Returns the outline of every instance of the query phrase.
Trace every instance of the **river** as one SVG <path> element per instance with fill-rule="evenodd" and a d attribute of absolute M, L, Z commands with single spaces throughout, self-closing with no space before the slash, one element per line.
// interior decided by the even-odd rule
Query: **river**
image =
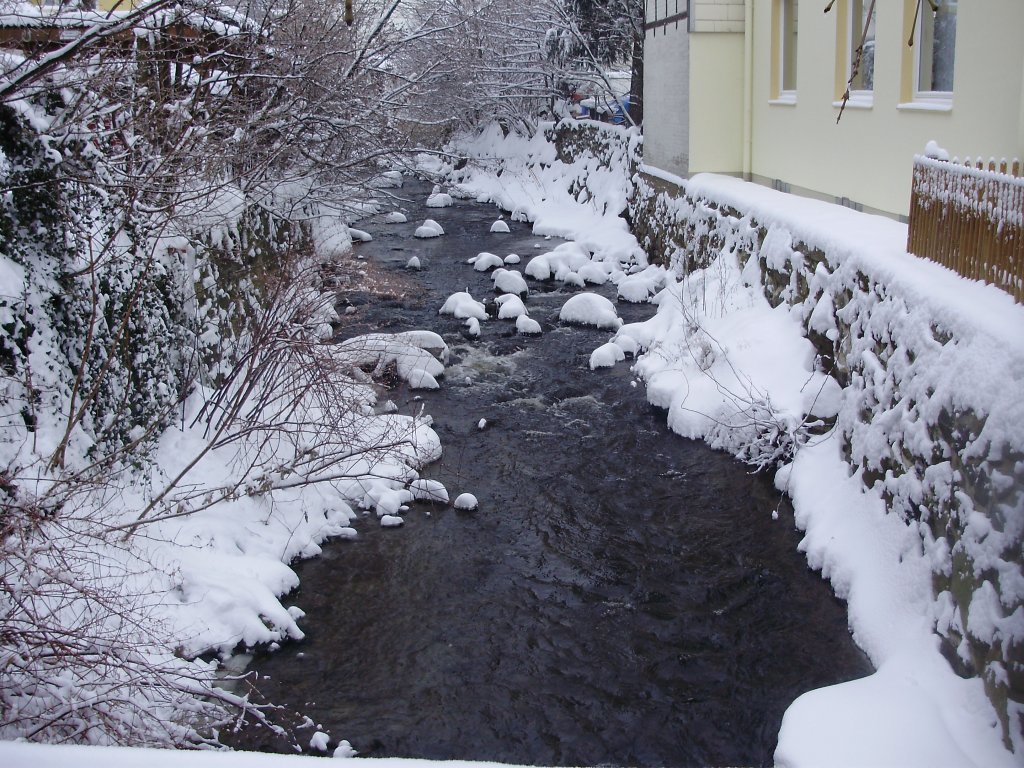
<path fill-rule="evenodd" d="M 357 291 L 343 294 L 342 307 L 353 306 L 341 334 L 426 328 L 443 334 L 453 353 L 440 391 L 411 393 L 399 387 L 388 394 L 404 413 L 424 406 L 442 440 L 445 456 L 422 474 L 444 482 L 452 496 L 470 490 L 481 502 L 477 512 L 414 504 L 400 529 L 381 529 L 371 516 L 358 525 L 359 538 L 326 545 L 323 556 L 296 565 L 302 585 L 291 601 L 305 609 L 307 640 L 257 655 L 252 666 L 268 699 L 306 713 L 335 737 L 347 739 L 361 755 L 488 760 L 537 765 L 624 765 L 647 766 L 770 765 L 783 712 L 795 697 L 810 689 L 864 676 L 872 670 L 849 636 L 845 607 L 801 556 L 791 509 L 766 478 L 722 454 L 668 432 L 664 414 L 647 404 L 626 363 L 594 372 L 587 367 L 591 350 L 608 339 L 609 332 L 560 326 L 557 311 L 574 290 L 532 282 L 527 308 L 545 329 L 541 337 L 519 337 L 511 321 L 485 321 L 479 341 L 466 337 L 461 321 L 437 313 L 448 294 L 468 288 L 477 299 L 492 295 L 490 278 L 465 263 L 481 250 L 530 257 L 554 246 L 515 221 L 508 236 L 488 233 L 497 209 L 465 200 L 443 210 L 422 207 L 429 188 L 416 182 L 397 192 L 409 198 L 409 224 L 364 223 L 375 239 L 356 251 L 385 274 L 414 281 L 413 292 L 387 300 Z M 433 240 L 413 240 L 412 231 L 427 215 L 441 223 L 447 234 Z M 652 306 L 619 304 L 619 313 L 628 323 L 651 315 Z M 412 275 L 403 267 L 415 254 L 425 269 Z"/>

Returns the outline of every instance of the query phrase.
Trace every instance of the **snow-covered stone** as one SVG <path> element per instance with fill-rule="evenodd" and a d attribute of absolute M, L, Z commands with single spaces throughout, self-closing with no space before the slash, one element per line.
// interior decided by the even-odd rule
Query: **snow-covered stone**
<path fill-rule="evenodd" d="M 409 489 L 413 496 L 417 500 L 438 503 L 448 503 L 449 499 L 449 495 L 446 488 L 441 482 L 430 479 L 419 479 L 412 481 L 409 485 Z"/>
<path fill-rule="evenodd" d="M 539 323 L 525 314 L 516 317 L 516 328 L 519 333 L 523 335 L 539 335 L 543 332 Z"/>
<path fill-rule="evenodd" d="M 528 313 L 524 302 L 517 294 L 504 294 L 495 301 L 499 304 L 498 319 L 515 319 Z"/>
<path fill-rule="evenodd" d="M 394 211 L 387 213 L 384 217 L 384 223 L 397 224 L 406 223 L 408 220 L 407 216 L 403 213 L 398 211 Z"/>
<path fill-rule="evenodd" d="M 481 320 L 486 320 L 487 314 L 485 306 L 473 298 L 468 291 L 452 293 L 440 309 L 439 314 L 451 315 L 459 319 L 474 318 Z"/>
<path fill-rule="evenodd" d="M 608 342 L 594 350 L 590 356 L 589 365 L 590 369 L 594 370 L 598 368 L 613 367 L 616 363 L 625 359 L 624 353 L 618 345 L 612 342 Z"/>
<path fill-rule="evenodd" d="M 491 269 L 502 267 L 504 263 L 503 259 L 492 253 L 482 252 L 474 258 L 473 263 L 474 270 L 481 272 L 487 271 Z"/>
<path fill-rule="evenodd" d="M 478 509 L 478 500 L 472 493 L 462 493 L 455 499 L 454 506 L 457 509 L 466 511 L 470 511 Z"/>
<path fill-rule="evenodd" d="M 496 291 L 507 294 L 514 294 L 522 296 L 529 294 L 529 289 L 526 281 L 522 274 L 517 270 L 508 270 L 502 269 L 495 272 L 493 276 L 494 287 Z"/>
<path fill-rule="evenodd" d="M 443 235 L 444 231 L 440 224 L 432 219 L 427 219 L 414 231 L 414 236 L 418 238 L 431 238 Z"/>
<path fill-rule="evenodd" d="M 561 309 L 558 318 L 563 322 L 582 325 L 591 325 L 600 328 L 607 328 L 618 329 L 622 324 L 622 320 L 618 317 L 613 303 L 602 295 L 593 293 L 580 293 L 567 300 Z"/>
<path fill-rule="evenodd" d="M 406 269 L 413 270 L 420 270 L 422 265 L 418 256 L 412 256 L 406 264 Z"/>
<path fill-rule="evenodd" d="M 492 224 L 489 231 L 492 233 L 501 233 L 505 234 L 510 233 L 510 229 L 507 223 L 503 220 L 499 219 Z"/>

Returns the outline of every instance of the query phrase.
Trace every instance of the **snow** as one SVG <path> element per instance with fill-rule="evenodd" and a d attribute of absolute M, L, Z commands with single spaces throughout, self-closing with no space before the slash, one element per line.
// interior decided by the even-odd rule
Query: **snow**
<path fill-rule="evenodd" d="M 482 303 L 475 300 L 467 290 L 450 295 L 440 309 L 438 314 L 448 314 L 460 319 L 472 318 L 478 320 L 487 320 L 487 314 L 486 309 Z"/>
<path fill-rule="evenodd" d="M 373 240 L 372 236 L 366 231 L 350 227 L 349 228 L 349 232 L 353 241 L 364 242 L 369 242 Z"/>
<path fill-rule="evenodd" d="M 428 197 L 426 203 L 426 207 L 437 208 L 449 207 L 453 205 L 453 200 L 452 196 L 446 193 L 442 192 L 439 186 L 435 185 L 432 192 Z"/>
<path fill-rule="evenodd" d="M 415 237 L 423 239 L 437 237 L 444 234 L 443 228 L 434 219 L 426 219 L 414 232 Z"/>
<path fill-rule="evenodd" d="M 521 272 L 515 270 L 497 269 L 492 276 L 495 290 L 507 294 L 514 294 L 522 296 L 529 294 L 529 289 L 526 281 Z"/>
<path fill-rule="evenodd" d="M 595 349 L 590 356 L 589 365 L 590 369 L 594 370 L 598 368 L 613 367 L 616 363 L 625 359 L 625 355 L 621 347 L 613 342 L 609 342 Z"/>
<path fill-rule="evenodd" d="M 527 315 L 523 314 L 516 318 L 516 328 L 519 333 L 523 335 L 539 335 L 543 332 L 539 323 L 531 318 Z"/>
<path fill-rule="evenodd" d="M 407 261 L 406 265 L 406 269 L 413 270 L 421 270 L 421 262 L 418 256 L 413 256 Z"/>
<path fill-rule="evenodd" d="M 427 479 L 418 479 L 410 482 L 409 489 L 414 499 L 430 502 L 443 503 L 447 503 L 449 499 L 448 493 L 444 485 L 438 481 Z"/>
<path fill-rule="evenodd" d="M 503 261 L 507 265 L 515 265 L 520 263 L 522 258 L 517 254 L 513 253 L 506 256 Z"/>
<path fill-rule="evenodd" d="M 317 768 L 324 765 L 322 756 L 268 754 L 256 752 L 189 751 L 102 746 L 53 745 L 22 742 L 0 741 L 0 764 L 12 768 L 69 768 L 137 768 L 141 765 L 151 768 Z M 394 758 L 358 758 L 370 768 L 499 768 L 503 764 L 465 761 L 437 761 Z M 347 741 L 341 741 L 333 754 L 334 758 L 355 758 L 355 752 Z"/>
<path fill-rule="evenodd" d="M 457 510 L 470 511 L 478 509 L 478 500 L 472 493 L 462 493 L 455 499 L 454 506 Z"/>
<path fill-rule="evenodd" d="M 608 299 L 600 294 L 588 293 L 581 293 L 573 296 L 564 303 L 559 314 L 559 318 L 562 322 L 581 325 L 591 325 L 600 328 L 610 328 L 617 329 L 622 325 L 622 321 L 617 315 L 614 304 Z"/>
<path fill-rule="evenodd" d="M 499 305 L 498 319 L 515 319 L 528 314 L 525 304 L 518 295 L 510 293 L 498 297 L 496 301 Z"/>
<path fill-rule="evenodd" d="M 496 268 L 501 267 L 504 263 L 503 259 L 494 254 L 486 252 L 482 252 L 472 259 L 475 271 L 484 272 Z"/>
<path fill-rule="evenodd" d="M 384 218 L 385 223 L 392 224 L 400 224 L 408 222 L 407 216 L 403 213 L 398 211 L 393 211 L 386 214 Z"/>
<path fill-rule="evenodd" d="M 510 233 L 510 229 L 507 223 L 503 220 L 499 219 L 492 224 L 489 231 L 492 233 L 502 234 L 506 234 Z"/>

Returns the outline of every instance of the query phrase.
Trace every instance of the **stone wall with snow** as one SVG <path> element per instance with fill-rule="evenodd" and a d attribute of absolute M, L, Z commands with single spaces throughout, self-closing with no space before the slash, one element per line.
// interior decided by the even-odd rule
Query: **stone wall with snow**
<path fill-rule="evenodd" d="M 857 258 L 826 235 L 794 234 L 781 222 L 731 206 L 735 200 L 686 189 L 671 190 L 646 177 L 637 177 L 629 214 L 639 241 L 650 257 L 683 274 L 710 265 L 723 249 L 734 252 L 773 306 L 788 305 L 817 351 L 816 365 L 839 381 L 844 390 L 839 415 L 816 427 L 820 431 L 836 429 L 852 474 L 884 497 L 890 510 L 919 531 L 921 546 L 932 562 L 936 632 L 942 637 L 943 653 L 961 676 L 980 676 L 1000 718 L 1008 747 L 1024 733 L 1024 579 L 1024 409 L 1021 404 L 1024 355 L 1020 346 L 1003 344 L 969 314 L 947 311 L 941 300 L 910 289 L 879 259 Z"/>

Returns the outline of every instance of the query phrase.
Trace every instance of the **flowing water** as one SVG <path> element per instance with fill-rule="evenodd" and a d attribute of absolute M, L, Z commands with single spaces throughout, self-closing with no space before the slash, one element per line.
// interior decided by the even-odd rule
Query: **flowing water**
<path fill-rule="evenodd" d="M 376 238 L 356 251 L 386 272 L 400 273 L 413 254 L 423 262 L 413 295 L 385 302 L 350 293 L 345 300 L 357 307 L 342 333 L 425 328 L 442 332 L 453 352 L 439 392 L 388 394 L 405 413 L 424 405 L 442 440 L 445 457 L 422 474 L 442 481 L 453 495 L 469 490 L 481 501 L 477 512 L 413 504 L 401 529 L 380 529 L 372 516 L 358 525 L 359 539 L 329 544 L 321 557 L 297 565 L 302 585 L 293 601 L 306 611 L 307 640 L 255 658 L 261 689 L 271 700 L 301 710 L 364 755 L 491 760 L 523 764 L 681 766 L 770 764 L 783 711 L 795 697 L 810 689 L 866 675 L 871 668 L 848 634 L 845 608 L 801 556 L 791 510 L 767 480 L 722 454 L 668 432 L 664 414 L 648 406 L 626 363 L 594 373 L 587 368 L 590 352 L 609 337 L 608 331 L 560 327 L 556 314 L 571 292 L 532 283 L 527 308 L 545 329 L 542 337 L 521 338 L 510 321 L 486 321 L 480 340 L 465 338 L 461 322 L 436 313 L 448 294 L 468 287 L 478 299 L 490 295 L 490 279 L 464 262 L 481 250 L 530 257 L 556 244 L 531 235 L 527 224 L 512 223 L 512 235 L 488 234 L 496 209 L 463 201 L 448 209 L 426 209 L 416 202 L 405 225 L 366 224 Z M 412 231 L 427 215 L 440 221 L 448 234 L 433 240 L 413 240 Z M 627 323 L 651 315 L 651 306 L 618 305 Z M 402 192 L 421 202 L 429 189 L 415 184 Z"/>

